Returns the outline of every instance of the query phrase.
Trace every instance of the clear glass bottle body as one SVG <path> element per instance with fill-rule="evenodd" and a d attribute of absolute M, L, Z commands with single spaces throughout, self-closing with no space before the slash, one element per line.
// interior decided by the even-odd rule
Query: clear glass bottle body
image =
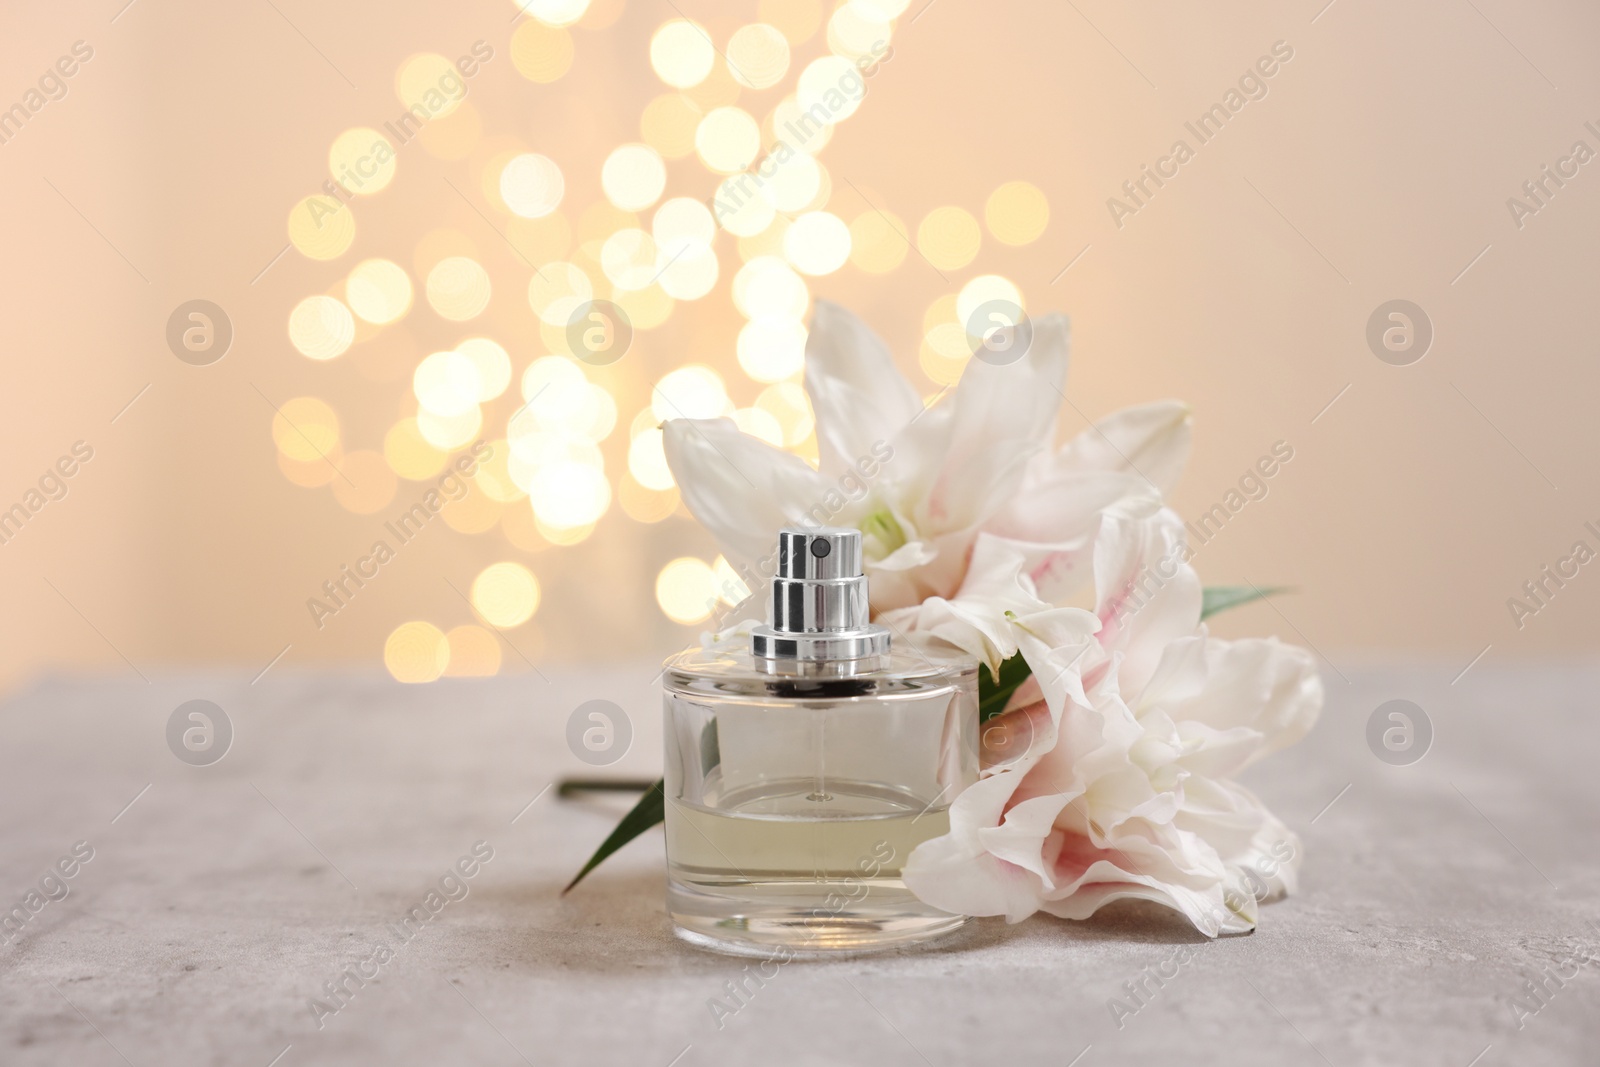
<path fill-rule="evenodd" d="M 969 660 L 898 651 L 864 660 L 810 664 L 774 664 L 743 653 L 705 653 L 674 663 L 665 674 L 665 815 L 668 868 L 668 907 L 680 936 L 707 947 L 749 954 L 861 951 L 924 940 L 954 930 L 967 920 L 923 904 L 904 886 L 900 872 L 915 845 L 948 832 L 950 802 L 977 774 L 977 667 Z"/>

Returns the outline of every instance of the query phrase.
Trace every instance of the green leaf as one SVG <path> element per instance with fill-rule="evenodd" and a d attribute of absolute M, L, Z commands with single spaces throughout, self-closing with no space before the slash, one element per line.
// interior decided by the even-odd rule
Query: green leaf
<path fill-rule="evenodd" d="M 562 892 L 563 896 L 577 885 L 586 875 L 612 854 L 650 828 L 664 822 L 664 780 L 657 780 L 644 794 L 636 805 L 621 821 Z"/>
<path fill-rule="evenodd" d="M 1287 587 L 1271 587 L 1262 589 L 1252 585 L 1243 586 L 1207 587 L 1203 589 L 1202 620 L 1220 612 L 1264 598 L 1276 593 L 1292 591 Z"/>
<path fill-rule="evenodd" d="M 998 678 L 994 677 L 986 663 L 980 667 L 979 682 L 979 712 L 980 724 L 1000 714 L 1015 691 L 1031 674 L 1031 669 L 1020 652 L 1001 662 Z"/>

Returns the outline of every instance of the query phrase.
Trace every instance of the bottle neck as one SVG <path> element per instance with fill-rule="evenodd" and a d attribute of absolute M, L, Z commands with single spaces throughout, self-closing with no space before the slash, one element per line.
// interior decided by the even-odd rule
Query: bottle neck
<path fill-rule="evenodd" d="M 835 579 L 799 579 L 775 578 L 772 583 L 772 599 L 768 622 L 775 631 L 790 633 L 807 633 L 823 631 L 851 631 L 863 627 L 870 618 L 867 579 L 863 576 Z"/>

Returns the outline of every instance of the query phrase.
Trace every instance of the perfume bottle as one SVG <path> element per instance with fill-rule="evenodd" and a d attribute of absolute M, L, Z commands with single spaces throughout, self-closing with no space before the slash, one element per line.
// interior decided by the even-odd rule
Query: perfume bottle
<path fill-rule="evenodd" d="M 977 663 L 968 657 L 892 645 L 890 631 L 870 620 L 859 530 L 827 527 L 780 531 L 769 623 L 752 631 L 747 648 L 703 651 L 673 662 L 665 672 L 665 821 L 668 867 L 668 908 L 680 937 L 708 948 L 748 955 L 856 952 L 917 942 L 951 932 L 967 920 L 918 901 L 900 878 L 912 848 L 949 830 L 949 804 L 977 775 Z"/>

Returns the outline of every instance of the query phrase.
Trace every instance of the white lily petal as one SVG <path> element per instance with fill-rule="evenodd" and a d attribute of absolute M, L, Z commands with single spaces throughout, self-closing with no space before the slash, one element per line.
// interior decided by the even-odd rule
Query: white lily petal
<path fill-rule="evenodd" d="M 923 541 L 911 541 L 902 545 L 884 558 L 877 560 L 869 558 L 865 561 L 865 572 L 869 579 L 871 600 L 875 614 L 918 605 L 928 594 L 925 582 L 925 569 L 937 558 L 937 549 Z"/>
<path fill-rule="evenodd" d="M 962 791 L 950 808 L 951 832 L 922 843 L 909 856 L 901 874 L 906 885 L 921 900 L 953 913 L 980 916 L 1004 915 L 1009 922 L 1019 922 L 1038 909 L 1042 885 L 1037 874 L 989 854 L 979 839 L 979 831 L 998 824 L 1003 810 L 1021 776 L 1005 775 L 982 780 Z"/>
<path fill-rule="evenodd" d="M 1249 759 L 1249 763 L 1302 739 L 1314 725 L 1323 701 L 1323 684 L 1311 653 L 1273 638 L 1230 640 L 1195 637 L 1172 643 L 1146 689 L 1146 702 L 1159 701 L 1171 714 L 1224 731 L 1241 725 L 1257 732 L 1263 741 Z M 1203 660 L 1204 684 L 1196 689 L 1192 683 L 1193 659 L 1197 654 Z"/>
<path fill-rule="evenodd" d="M 886 625 L 909 634 L 936 637 L 987 663 L 996 676 L 1001 662 L 1018 651 L 1011 616 L 1030 616 L 1050 608 L 1036 597 L 1031 582 L 1022 572 L 1024 557 L 1005 542 L 979 534 L 961 587 L 952 598 L 930 597 L 916 605 L 883 613 L 879 619 Z"/>
<path fill-rule="evenodd" d="M 897 370 L 886 346 L 857 316 L 837 304 L 817 300 L 806 345 L 805 386 L 813 405 L 822 473 L 834 478 L 872 453 L 875 444 L 894 443 L 896 456 L 892 463 L 911 464 L 915 458 L 904 454 L 905 446 L 895 438 L 924 408 L 916 392 Z"/>
<path fill-rule="evenodd" d="M 915 517 L 920 530 L 940 533 L 969 529 L 998 512 L 1011 499 L 1026 472 L 1029 460 L 1052 438 L 1056 415 L 1062 402 L 1070 345 L 1070 330 L 1064 316 L 1053 315 L 1035 322 L 1032 342 L 1027 352 L 1013 363 L 996 365 L 974 358 L 968 364 L 954 393 L 949 433 L 938 477 Z"/>
<path fill-rule="evenodd" d="M 1148 481 L 1164 497 L 1170 496 L 1181 476 L 1191 451 L 1192 435 L 1191 411 L 1187 405 L 1174 399 L 1124 409 L 1100 420 L 1068 442 L 1059 452 L 1051 466 L 1054 470 L 1124 472 Z"/>
<path fill-rule="evenodd" d="M 1012 542 L 1027 558 L 1026 569 L 1044 601 L 1061 604 L 1087 587 L 1093 577 L 1090 562 L 1101 516 L 1109 511 L 1136 517 L 1153 515 L 1160 505 L 1160 499 L 1142 477 L 1126 472 L 1056 470 L 1019 488 L 1002 510 L 985 527 L 989 532 Z"/>
<path fill-rule="evenodd" d="M 701 420 L 673 419 L 663 426 L 666 459 L 691 514 L 712 533 L 735 570 L 759 576 L 765 572 L 760 563 L 774 554 L 777 530 L 788 523 L 801 521 L 823 496 L 826 486 L 821 476 L 798 457 L 779 451 L 741 431 L 728 419 Z"/>
<path fill-rule="evenodd" d="M 1254 883 L 1259 899 L 1271 899 L 1295 890 L 1301 850 L 1299 838 L 1269 810 L 1253 792 L 1233 781 L 1209 779 L 1186 791 L 1184 809 L 1175 824 L 1207 841 L 1229 867 L 1238 869 L 1246 880 Z"/>
<path fill-rule="evenodd" d="M 1000 826 L 978 829 L 978 841 L 988 853 L 1003 862 L 1028 870 L 1039 878 L 1042 890 L 1045 894 L 1055 888 L 1052 873 L 1044 861 L 1045 841 L 1053 832 L 1055 820 L 1063 807 L 1076 797 L 1055 792 L 1017 802 L 1009 808 Z"/>
<path fill-rule="evenodd" d="M 1256 924 L 1252 906 L 1249 917 L 1238 914 L 1229 907 L 1227 895 L 1221 886 L 1199 890 L 1149 877 L 1122 871 L 1111 863 L 1097 864 L 1085 877 L 1094 880 L 1072 886 L 1062 897 L 1043 902 L 1040 909 L 1061 918 L 1083 920 L 1091 917 L 1101 908 L 1122 899 L 1147 900 L 1173 909 L 1190 921 L 1198 931 L 1211 938 L 1226 933 L 1242 933 L 1254 929 Z"/>
<path fill-rule="evenodd" d="M 1101 643 L 1124 652 L 1121 690 L 1125 693 L 1141 692 L 1170 642 L 1193 634 L 1198 626 L 1203 595 L 1198 577 L 1189 565 L 1182 520 L 1165 508 L 1149 519 L 1131 519 L 1110 513 L 1103 516 L 1095 550 L 1094 564 L 1098 602 L 1096 613 L 1102 621 Z"/>

